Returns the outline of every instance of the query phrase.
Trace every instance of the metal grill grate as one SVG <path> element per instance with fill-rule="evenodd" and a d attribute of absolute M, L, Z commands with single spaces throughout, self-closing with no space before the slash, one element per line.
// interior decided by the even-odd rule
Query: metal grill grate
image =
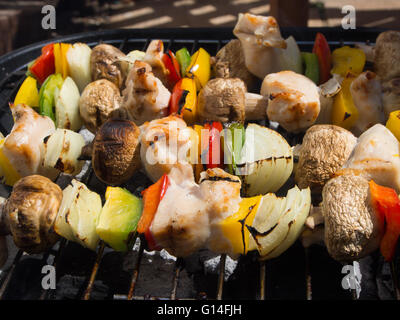
<path fill-rule="evenodd" d="M 239 261 L 237 277 L 241 276 L 252 295 L 244 298 L 252 299 L 297 298 L 310 300 L 314 298 L 333 298 L 341 289 L 331 287 L 340 286 L 340 265 L 328 257 L 325 249 L 313 248 L 304 249 L 297 243 L 280 257 L 272 261 L 259 262 L 253 257 L 245 257 Z M 163 30 L 118 30 L 84 34 L 61 38 L 56 40 L 67 42 L 85 42 L 92 46 L 102 42 L 111 44 L 126 52 L 145 49 L 153 38 L 163 40 L 166 49 L 176 50 L 185 46 L 193 53 L 201 46 L 213 55 L 233 37 L 231 31 L 226 29 L 165 29 Z M 13 121 L 7 103 L 13 100 L 17 90 L 24 79 L 24 74 L 27 63 L 38 55 L 44 42 L 22 49 L 0 58 L 0 71 L 2 75 L 0 79 L 0 131 L 6 135 L 11 129 Z M 158 297 L 150 292 L 145 295 L 136 295 L 135 290 L 139 281 L 145 244 L 144 239 L 139 239 L 139 248 L 130 278 L 129 289 L 125 292 L 115 292 L 112 298 L 129 300 L 148 299 L 177 299 L 179 295 L 179 283 L 185 261 L 177 258 L 171 276 L 172 287 L 169 296 Z M 196 297 L 182 297 L 186 299 L 194 299 L 214 298 L 220 300 L 226 297 L 236 297 L 231 292 L 238 287 L 224 281 L 226 269 L 226 255 L 220 255 L 219 273 L 215 282 L 209 285 L 215 288 L 213 292 L 198 291 Z M 327 29 L 322 31 L 326 34 L 328 39 L 336 39 L 330 43 L 334 47 L 340 44 L 352 44 L 356 41 L 375 40 L 378 31 L 362 30 L 355 33 L 347 33 L 345 37 L 337 30 Z M 101 268 L 101 264 L 106 245 L 102 241 L 94 258 L 93 266 L 86 275 L 87 279 L 78 298 L 86 300 L 91 298 L 94 282 Z M 321 30 L 303 29 L 288 29 L 283 31 L 284 35 L 294 34 L 302 50 L 311 50 L 315 33 Z M 7 298 L 7 293 L 23 253 L 19 249 L 10 268 L 2 280 L 0 291 L 0 300 Z M 59 270 L 60 258 L 68 244 L 67 240 L 61 240 L 56 250 L 51 250 L 43 255 L 42 262 L 47 265 L 48 257 L 52 257 L 52 265 Z M 98 181 L 91 168 L 82 180 L 94 191 L 104 195 L 105 186 Z M 400 299 L 397 273 L 393 262 L 391 269 L 396 298 Z M 135 188 L 148 181 L 139 178 L 138 181 L 129 182 L 129 189 Z M 3 196 L 7 196 L 11 189 L 1 185 L 0 192 Z M 50 291 L 42 290 L 39 299 L 47 299 Z M 347 295 L 342 293 L 341 298 L 355 298 L 354 293 Z M 332 273 L 336 273 L 336 278 L 330 280 Z M 332 296 L 328 293 L 333 290 Z"/>

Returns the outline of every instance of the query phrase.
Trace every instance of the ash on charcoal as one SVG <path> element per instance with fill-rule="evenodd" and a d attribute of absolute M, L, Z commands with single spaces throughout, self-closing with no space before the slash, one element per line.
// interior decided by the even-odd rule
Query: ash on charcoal
<path fill-rule="evenodd" d="M 185 258 L 185 265 L 187 270 L 192 273 L 203 272 L 206 274 L 219 274 L 219 270 L 220 256 L 208 250 L 200 250 L 189 257 Z M 237 266 L 238 262 L 234 260 L 227 255 L 225 265 L 225 280 L 226 282 L 234 272 Z"/>

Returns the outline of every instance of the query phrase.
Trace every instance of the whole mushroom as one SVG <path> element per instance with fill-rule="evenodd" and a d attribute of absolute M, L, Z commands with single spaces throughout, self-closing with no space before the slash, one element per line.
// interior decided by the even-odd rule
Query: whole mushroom
<path fill-rule="evenodd" d="M 90 83 L 85 88 L 80 98 L 79 102 L 80 114 L 86 128 L 93 133 L 96 133 L 97 129 L 107 120 L 112 117 L 120 117 L 124 118 L 126 117 L 123 113 L 121 108 L 122 98 L 118 87 L 113 83 L 105 79 L 101 79 Z"/>
<path fill-rule="evenodd" d="M 246 120 L 256 120 L 265 119 L 266 115 L 267 99 L 260 95 L 251 93 L 247 93 L 246 85 L 240 78 L 217 78 L 209 81 L 207 83 L 201 90 L 198 97 L 198 113 L 200 121 L 219 121 L 223 122 L 234 121 L 244 122 Z"/>
<path fill-rule="evenodd" d="M 400 77 L 400 69 L 398 63 L 400 56 L 400 32 L 390 30 L 380 33 L 376 40 L 376 45 L 374 49 L 374 70 L 378 75 L 384 82 L 397 77 Z"/>
<path fill-rule="evenodd" d="M 371 253 L 379 248 L 380 242 L 383 235 L 384 227 L 383 221 L 381 221 L 372 206 L 370 194 L 369 181 L 361 175 L 349 174 L 345 174 L 332 179 L 324 186 L 323 191 L 322 213 L 324 217 L 325 231 L 325 243 L 329 253 L 335 260 L 347 262 L 359 259 Z"/>
<path fill-rule="evenodd" d="M 252 89 L 258 79 L 251 73 L 247 70 L 245 63 L 245 59 L 242 46 L 240 40 L 234 38 L 218 51 L 215 57 L 215 62 L 213 65 L 213 69 L 216 77 L 225 78 L 238 78 L 244 81 L 248 89 Z"/>
<path fill-rule="evenodd" d="M 118 119 L 110 119 L 103 124 L 99 129 L 93 141 L 92 156 L 92 166 L 97 177 L 102 181 L 111 185 L 119 185 L 129 180 L 140 167 L 140 144 L 139 142 L 140 130 L 133 121 Z"/>
<path fill-rule="evenodd" d="M 46 177 L 36 175 L 32 175 L 20 179 L 14 186 L 11 194 L 5 203 L 2 211 L 8 230 L 12 235 L 16 246 L 28 253 L 39 253 L 45 251 L 54 245 L 59 238 L 57 234 L 54 232 L 53 227 L 63 196 L 61 188 Z"/>
<path fill-rule="evenodd" d="M 91 76 L 93 81 L 100 79 L 106 79 L 110 81 L 116 85 L 120 90 L 123 87 L 127 72 L 128 68 L 128 63 L 120 58 L 125 58 L 125 54 L 115 47 L 111 45 L 107 44 L 100 44 L 92 49 L 90 58 L 90 62 Z"/>
<path fill-rule="evenodd" d="M 338 126 L 332 125 L 313 125 L 305 133 L 301 146 L 297 147 L 296 151 L 298 158 L 298 163 L 295 169 L 295 180 L 297 185 L 302 189 L 310 187 L 313 192 L 321 192 L 323 187 L 327 181 L 333 177 L 336 171 L 340 169 L 348 159 L 357 142 L 357 138 L 349 131 Z"/>

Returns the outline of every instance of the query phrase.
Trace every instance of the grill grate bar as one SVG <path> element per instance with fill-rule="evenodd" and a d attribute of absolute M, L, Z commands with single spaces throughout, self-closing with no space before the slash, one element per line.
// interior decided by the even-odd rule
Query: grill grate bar
<path fill-rule="evenodd" d="M 4 296 L 11 279 L 16 267 L 20 260 L 23 254 L 23 250 L 18 250 L 11 267 L 0 289 L 0 300 L 2 300 Z"/>
<path fill-rule="evenodd" d="M 179 281 L 180 274 L 181 268 L 181 260 L 179 257 L 176 261 L 175 266 L 175 270 L 173 280 L 173 287 L 171 293 L 170 299 L 172 300 L 176 300 L 176 296 L 177 288 Z"/>
<path fill-rule="evenodd" d="M 265 300 L 266 282 L 266 261 L 261 261 L 259 262 L 260 270 L 260 275 L 259 273 L 260 279 L 260 295 L 259 299 L 261 300 Z"/>
<path fill-rule="evenodd" d="M 305 247 L 304 249 L 305 257 L 305 272 L 306 292 L 306 299 L 308 300 L 312 300 L 312 281 L 310 269 L 310 255 L 309 248 Z"/>
<path fill-rule="evenodd" d="M 89 281 L 83 296 L 83 300 L 89 300 L 93 286 L 99 267 L 103 254 L 105 246 L 105 244 L 102 240 L 101 242 L 96 259 L 95 263 L 92 270 Z"/>
<path fill-rule="evenodd" d="M 396 300 L 400 300 L 400 293 L 398 279 L 398 275 L 396 271 L 395 264 L 392 260 L 391 264 L 391 276 L 392 278 L 395 295 Z"/>
<path fill-rule="evenodd" d="M 223 254 L 220 256 L 219 271 L 218 285 L 217 292 L 217 300 L 222 300 L 223 290 L 224 281 L 225 273 L 226 255 L 227 254 Z"/>
<path fill-rule="evenodd" d="M 140 263 L 143 255 L 144 247 L 144 242 L 141 238 L 140 241 L 140 245 L 136 262 L 135 267 L 132 274 L 131 283 L 127 297 L 127 300 L 133 300 L 134 298 L 134 291 L 137 281 L 139 275 L 140 267 Z"/>

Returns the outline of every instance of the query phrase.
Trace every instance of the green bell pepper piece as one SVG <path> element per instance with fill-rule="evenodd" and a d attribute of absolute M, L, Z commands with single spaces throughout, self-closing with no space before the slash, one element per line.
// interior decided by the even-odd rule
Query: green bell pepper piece
<path fill-rule="evenodd" d="M 186 70 L 190 64 L 191 58 L 190 54 L 187 48 L 185 47 L 184 47 L 177 51 L 175 55 L 177 60 L 180 67 L 181 75 L 183 77 L 185 77 L 186 73 Z"/>
<path fill-rule="evenodd" d="M 41 87 L 39 94 L 39 113 L 50 118 L 55 122 L 55 114 L 54 110 L 55 106 L 55 100 L 58 95 L 59 91 L 61 88 L 64 81 L 61 74 L 51 74 L 45 81 Z"/>
<path fill-rule="evenodd" d="M 303 63 L 305 67 L 305 71 L 304 75 L 310 79 L 315 83 L 318 85 L 319 81 L 319 69 L 318 58 L 316 54 L 307 52 L 302 52 L 301 56 L 302 54 Z"/>

